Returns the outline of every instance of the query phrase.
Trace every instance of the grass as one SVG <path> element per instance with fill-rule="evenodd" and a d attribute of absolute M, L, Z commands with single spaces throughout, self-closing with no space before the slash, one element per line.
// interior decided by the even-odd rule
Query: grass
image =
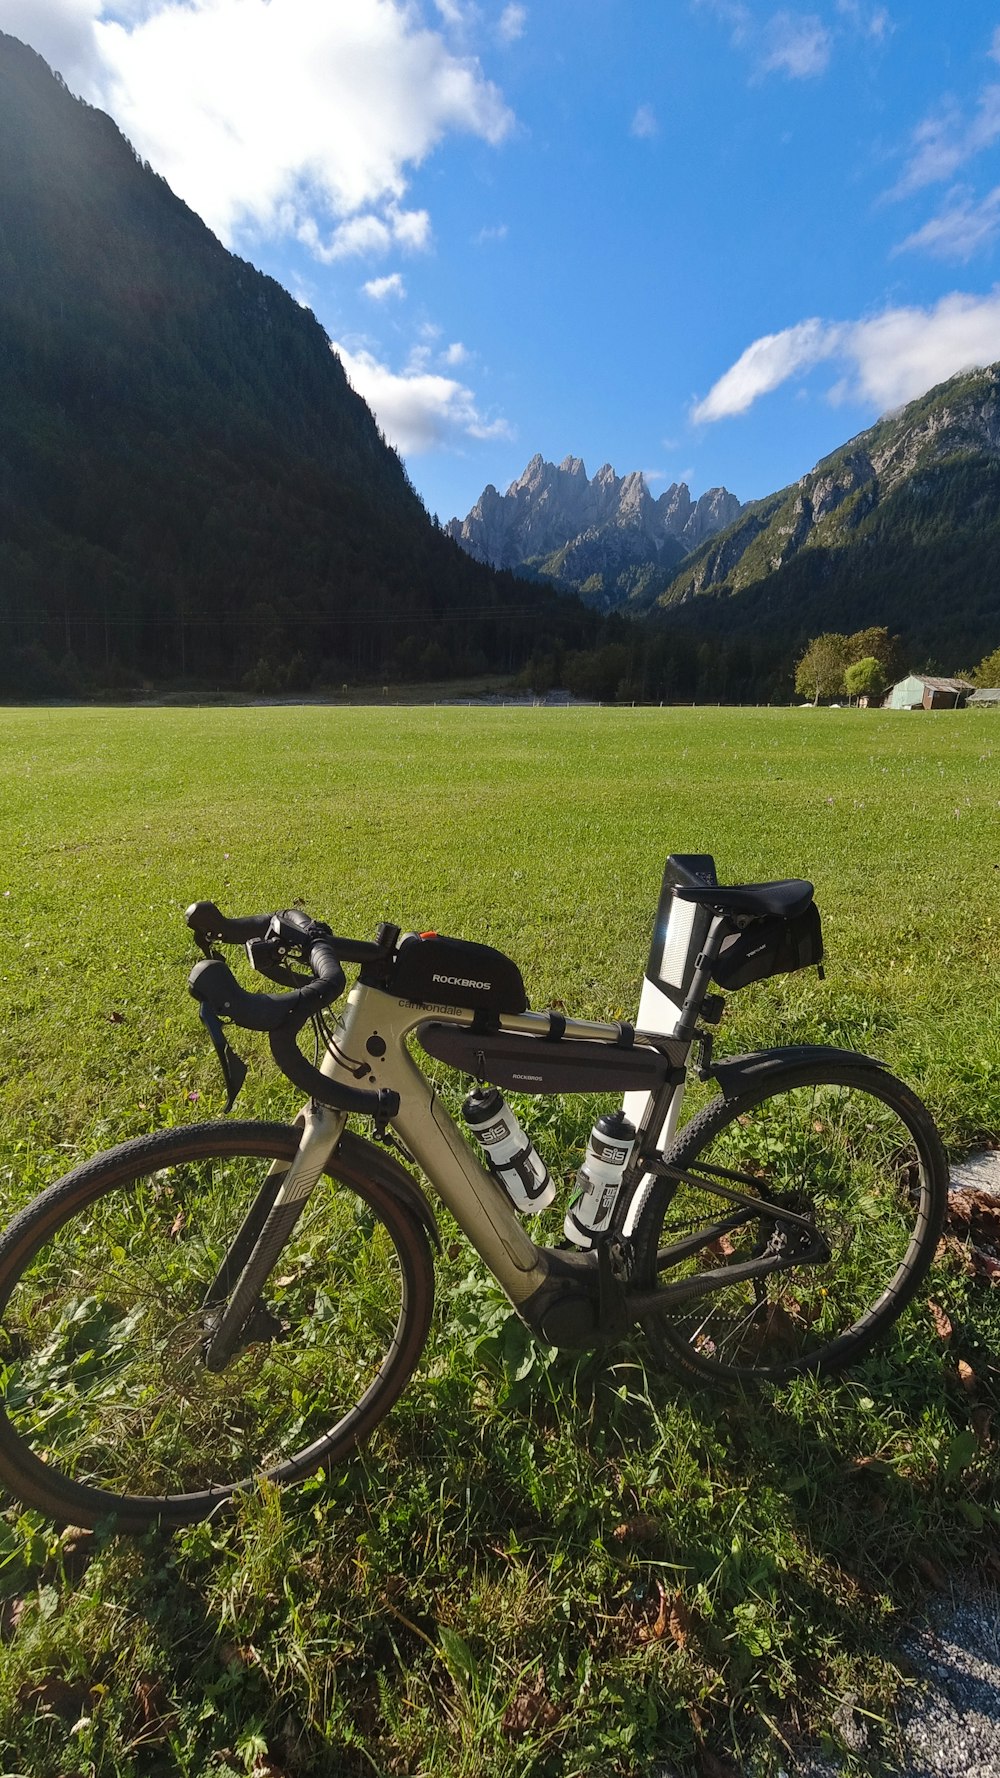
<path fill-rule="evenodd" d="M 66 1538 L 14 1506 L 0 1522 L 0 1767 L 39 1778 L 97 1775 L 511 1774 L 648 1773 L 656 1761 L 707 1774 L 710 1757 L 775 1766 L 803 1732 L 837 1739 L 837 1702 L 849 1693 L 876 1749 L 892 1749 L 892 1706 L 904 1681 L 891 1655 L 898 1615 L 949 1573 L 997 1560 L 996 1450 L 988 1414 L 1000 1399 L 1000 1296 L 945 1262 L 928 1291 L 952 1329 L 919 1303 L 868 1362 L 839 1382 L 799 1381 L 758 1403 L 691 1392 L 652 1370 L 639 1343 L 580 1361 L 533 1348 L 447 1220 L 435 1328 L 414 1384 L 362 1456 L 291 1494 L 262 1490 L 231 1521 L 146 1540 Z M 519 960 L 533 1001 L 599 1017 L 633 1014 L 666 853 L 713 850 L 723 881 L 810 876 L 824 917 L 828 975 L 785 977 L 732 995 L 719 1049 L 804 1040 L 878 1053 L 925 1096 L 956 1154 L 1000 1130 L 1000 930 L 996 719 L 988 713 L 379 709 L 5 710 L 2 758 L 2 1182 L 10 1211 L 81 1158 L 130 1134 L 208 1116 L 222 1102 L 213 1058 L 183 984 L 192 960 L 182 909 L 201 896 L 239 912 L 303 902 L 342 931 L 365 936 L 381 918 L 496 943 Z M 572 1174 L 595 1106 L 565 1099 L 520 1106 L 556 1174 Z M 255 1064 L 240 1100 L 241 1115 L 287 1116 L 296 1101 L 253 1038 L 238 1044 Z"/>

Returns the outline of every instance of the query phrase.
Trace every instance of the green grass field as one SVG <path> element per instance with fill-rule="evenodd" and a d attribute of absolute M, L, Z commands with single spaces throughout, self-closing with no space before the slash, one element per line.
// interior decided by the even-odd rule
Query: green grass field
<path fill-rule="evenodd" d="M 867 1363 L 842 1381 L 797 1383 L 756 1404 L 695 1395 L 647 1368 L 638 1342 L 599 1362 L 529 1350 L 472 1254 L 446 1231 L 435 1328 L 416 1381 L 365 1453 L 334 1478 L 247 1502 L 237 1519 L 167 1539 L 68 1541 L 16 1507 L 0 1524 L 0 1768 L 43 1778 L 80 1774 L 466 1774 L 647 1773 L 656 1759 L 706 1773 L 708 1755 L 779 1760 L 799 1732 L 834 1733 L 835 1703 L 847 1691 L 886 1749 L 900 1676 L 889 1654 L 895 1620 L 943 1570 L 1000 1561 L 991 1407 L 1000 1404 L 1000 1294 L 943 1263 L 932 1296 L 954 1325 L 948 1342 L 922 1301 Z M 877 1054 L 923 1093 L 956 1155 L 1000 1131 L 1000 723 L 989 713 L 302 708 L 5 711 L 0 761 L 4 1023 L 0 1174 L 9 1212 L 86 1155 L 136 1132 L 210 1116 L 222 1102 L 216 1066 L 184 981 L 193 960 L 182 911 L 196 897 L 242 913 L 301 902 L 342 932 L 367 937 L 379 919 L 463 935 L 508 949 L 521 965 L 532 1002 L 601 1018 L 633 1015 L 666 853 L 713 851 L 722 881 L 809 876 L 824 917 L 827 973 L 780 978 L 731 996 L 719 1051 L 796 1041 L 836 1043 Z M 570 1101 L 521 1106 L 553 1169 L 570 1180 L 594 1110 Z M 297 1104 L 256 1038 L 240 1041 L 255 1066 L 239 1103 L 243 1115 L 286 1116 Z"/>

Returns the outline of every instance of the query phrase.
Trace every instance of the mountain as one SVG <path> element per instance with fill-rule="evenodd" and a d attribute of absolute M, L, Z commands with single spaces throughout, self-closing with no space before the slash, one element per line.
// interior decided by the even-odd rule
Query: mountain
<path fill-rule="evenodd" d="M 264 688 L 388 671 L 418 676 L 517 668 L 543 635 L 577 646 L 594 625 L 578 603 L 475 563 L 433 524 L 363 401 L 353 391 L 321 325 L 274 281 L 230 253 L 129 145 L 109 117 L 74 98 L 34 51 L 0 33 L 0 674 L 0 686 L 24 695 L 189 675 Z"/>
<path fill-rule="evenodd" d="M 698 548 L 660 598 L 659 605 L 674 626 L 690 633 L 782 638 L 787 649 L 824 630 L 851 631 L 882 624 L 903 635 L 913 665 L 941 665 L 946 672 L 975 661 L 1000 641 L 1000 365 L 952 378 L 845 444 L 792 486 L 745 507 L 734 523 Z"/>
<path fill-rule="evenodd" d="M 640 471 L 619 477 L 608 463 L 590 480 L 581 459 L 568 456 L 557 467 L 536 454 L 504 496 L 489 484 L 464 520 L 452 519 L 445 529 L 477 561 L 542 577 L 574 589 L 590 604 L 609 610 L 635 600 L 650 601 L 666 586 L 678 564 L 702 541 L 730 523 L 742 511 L 738 499 L 722 487 L 713 489 L 693 502 L 686 484 L 674 484 L 654 500 Z"/>

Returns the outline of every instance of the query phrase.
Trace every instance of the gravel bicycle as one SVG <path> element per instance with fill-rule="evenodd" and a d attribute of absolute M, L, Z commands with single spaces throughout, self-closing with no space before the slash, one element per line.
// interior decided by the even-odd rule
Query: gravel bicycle
<path fill-rule="evenodd" d="M 18 1498 L 60 1521 L 132 1529 L 200 1520 L 261 1477 L 284 1483 L 339 1462 L 388 1412 L 416 1366 L 431 1325 L 437 1221 L 415 1169 L 419 1168 L 534 1334 L 551 1347 L 591 1348 L 643 1329 L 653 1356 L 699 1382 L 767 1383 L 847 1365 L 889 1327 L 917 1291 L 935 1252 L 946 1204 L 948 1169 L 932 1118 L 916 1096 L 874 1059 L 833 1048 L 796 1046 L 715 1060 L 711 1040 L 726 990 L 822 959 L 821 929 L 809 882 L 721 886 L 708 856 L 669 858 L 646 972 L 639 1028 L 530 1010 L 517 965 L 492 947 L 382 924 L 373 942 L 347 940 L 300 912 L 228 919 L 211 903 L 194 904 L 186 918 L 206 955 L 189 977 L 223 1064 L 232 1103 L 244 1072 L 222 1025 L 266 1032 L 278 1066 L 308 1097 L 294 1123 L 216 1121 L 140 1137 L 83 1163 L 16 1215 L 0 1241 L 0 1481 Z M 410 1051 L 407 1040 L 478 1084 L 530 1095 L 573 1092 L 625 1095 L 637 1132 L 605 1230 L 582 1252 L 545 1236 L 544 1217 L 529 1228 Z M 215 948 L 244 943 L 252 965 L 286 992 L 247 992 Z M 693 1070 L 719 1092 L 682 1126 L 678 1123 L 685 1080 Z M 295 1037 L 312 1020 L 318 1065 L 300 1051 Z M 375 1143 L 346 1128 L 350 1115 L 373 1119 Z M 344 963 L 360 967 L 339 1017 L 329 1011 L 346 990 Z"/>

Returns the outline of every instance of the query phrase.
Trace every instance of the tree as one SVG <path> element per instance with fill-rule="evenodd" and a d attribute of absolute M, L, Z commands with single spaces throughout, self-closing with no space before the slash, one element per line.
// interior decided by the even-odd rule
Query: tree
<path fill-rule="evenodd" d="M 844 690 L 844 674 L 848 661 L 848 640 L 840 633 L 829 632 L 812 639 L 796 665 L 795 688 L 799 696 L 810 697 L 815 706 L 821 698 L 833 698 Z"/>
<path fill-rule="evenodd" d="M 872 656 L 850 663 L 844 671 L 844 687 L 849 696 L 854 697 L 864 696 L 871 702 L 880 699 L 885 689 L 885 675 L 881 661 Z"/>
<path fill-rule="evenodd" d="M 977 688 L 992 688 L 1000 685 L 1000 646 L 984 657 L 971 676 Z"/>
<path fill-rule="evenodd" d="M 872 658 L 878 661 L 882 668 L 885 681 L 895 677 L 900 665 L 900 638 L 891 635 L 885 626 L 874 626 L 858 631 L 847 638 L 847 661 L 852 664 Z"/>

